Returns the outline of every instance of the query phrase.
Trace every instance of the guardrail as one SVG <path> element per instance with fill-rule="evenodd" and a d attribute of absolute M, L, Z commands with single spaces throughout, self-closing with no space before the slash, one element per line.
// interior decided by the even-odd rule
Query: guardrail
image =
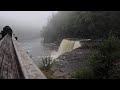
<path fill-rule="evenodd" d="M 23 48 L 21 47 L 19 43 L 15 38 L 13 35 L 12 37 L 7 34 L 0 42 L 0 79 L 47 79 L 43 73 L 41 71 L 34 63 Z"/>

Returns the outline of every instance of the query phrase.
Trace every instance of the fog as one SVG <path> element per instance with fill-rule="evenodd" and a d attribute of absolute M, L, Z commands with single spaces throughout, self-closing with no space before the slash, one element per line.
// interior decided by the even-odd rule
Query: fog
<path fill-rule="evenodd" d="M 4 26 L 10 26 L 12 29 L 14 33 L 18 38 L 18 40 L 22 42 L 22 41 L 29 40 L 37 38 L 40 38 L 40 31 L 44 25 L 46 25 L 48 20 L 51 16 L 53 14 L 57 13 L 57 11 L 0 11 L 0 30 L 2 30 Z"/>

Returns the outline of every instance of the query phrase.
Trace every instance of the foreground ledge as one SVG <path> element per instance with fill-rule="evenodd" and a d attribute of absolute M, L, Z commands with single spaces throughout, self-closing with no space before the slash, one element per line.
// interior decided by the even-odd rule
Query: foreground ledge
<path fill-rule="evenodd" d="M 47 79 L 43 73 L 41 71 L 34 63 L 23 48 L 21 47 L 17 40 L 13 37 L 12 38 L 12 39 L 15 50 L 18 60 L 19 64 L 21 68 L 21 70 L 25 79 Z"/>

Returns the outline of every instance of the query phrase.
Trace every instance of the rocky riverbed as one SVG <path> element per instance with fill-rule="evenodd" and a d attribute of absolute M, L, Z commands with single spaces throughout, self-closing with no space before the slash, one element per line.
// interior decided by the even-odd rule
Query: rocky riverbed
<path fill-rule="evenodd" d="M 75 72 L 79 71 L 82 67 L 86 65 L 87 59 L 88 54 L 89 56 L 90 51 L 87 47 L 86 49 L 84 48 L 78 48 L 70 52 L 68 52 L 58 57 L 58 61 L 54 63 L 51 69 L 52 73 L 53 72 L 52 76 L 53 74 L 53 77 L 58 78 L 63 78 L 68 79 L 66 78 L 71 78 L 71 77 Z"/>

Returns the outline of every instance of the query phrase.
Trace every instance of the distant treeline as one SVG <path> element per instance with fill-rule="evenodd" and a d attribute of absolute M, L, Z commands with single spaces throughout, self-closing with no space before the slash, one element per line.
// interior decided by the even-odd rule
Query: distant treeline
<path fill-rule="evenodd" d="M 51 19 L 50 19 L 45 27 L 43 27 L 43 29 L 41 33 L 41 36 L 44 37 L 46 43 L 47 42 L 51 42 L 60 40 L 64 38 L 84 38 L 97 39 L 104 38 L 109 35 L 108 34 L 111 30 L 115 35 L 120 36 L 120 11 L 59 11 L 58 13 L 53 15 Z"/>

